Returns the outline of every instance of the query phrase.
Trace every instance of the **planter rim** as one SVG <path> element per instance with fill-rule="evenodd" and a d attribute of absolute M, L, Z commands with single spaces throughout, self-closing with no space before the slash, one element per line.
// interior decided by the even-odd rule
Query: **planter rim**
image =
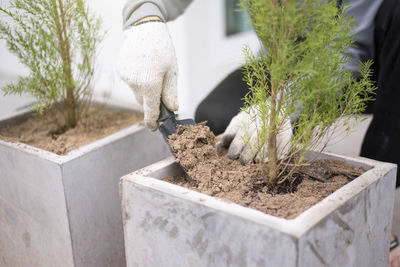
<path fill-rule="evenodd" d="M 140 125 L 142 123 L 138 122 L 128 127 L 111 134 L 86 145 L 80 147 L 69 152 L 65 155 L 61 155 L 23 143 L 19 142 L 11 142 L 5 141 L 0 139 L 0 145 L 16 149 L 25 153 L 33 155 L 48 160 L 57 164 L 63 164 L 70 161 L 80 157 L 88 153 L 122 138 L 138 131 L 145 129 L 145 127 Z M 11 117 L 0 120 L 0 124 L 5 122 L 9 122 L 23 118 L 25 118 L 30 115 L 33 111 L 24 111 L 17 114 L 15 114 Z M 130 111 L 136 114 L 141 114 L 140 110 L 130 109 Z M 114 105 L 111 105 L 106 108 L 117 109 L 119 108 Z M 129 110 L 126 108 L 121 106 L 120 110 Z M 93 103 L 96 105 L 97 103 Z"/>
<path fill-rule="evenodd" d="M 381 162 L 366 158 L 343 156 L 331 153 L 321 153 L 326 157 L 340 159 L 352 164 L 359 165 L 370 168 L 360 176 L 337 190 L 322 200 L 293 219 L 285 219 L 267 214 L 256 210 L 201 193 L 154 178 L 151 176 L 166 177 L 168 171 L 172 167 L 178 167 L 174 157 L 170 157 L 122 177 L 120 181 L 125 180 L 131 182 L 136 186 L 143 188 L 150 188 L 157 191 L 203 205 L 216 210 L 220 211 L 276 229 L 298 238 L 304 234 L 325 217 L 331 213 L 339 206 L 345 203 L 353 196 L 358 194 L 364 189 L 376 181 L 385 174 L 391 171 L 396 171 L 396 164 Z"/>

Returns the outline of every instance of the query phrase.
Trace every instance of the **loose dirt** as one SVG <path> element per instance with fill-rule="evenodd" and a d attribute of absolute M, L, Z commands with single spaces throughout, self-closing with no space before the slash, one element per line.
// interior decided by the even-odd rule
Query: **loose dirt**
<path fill-rule="evenodd" d="M 166 181 L 203 193 L 236 203 L 240 205 L 258 210 L 268 214 L 289 219 L 294 218 L 304 211 L 364 172 L 361 168 L 358 168 L 337 160 L 314 160 L 310 166 L 301 168 L 294 174 L 297 176 L 294 183 L 285 185 L 286 189 L 279 188 L 275 190 L 268 189 L 262 178 L 267 174 L 267 165 L 251 163 L 243 166 L 239 161 L 230 159 L 224 155 L 218 155 L 215 145 L 215 137 L 208 127 L 203 123 L 195 126 L 180 126 L 176 134 L 170 136 L 169 143 L 176 155 L 178 161 L 187 171 L 187 175 L 179 177 L 166 177 Z"/>
<path fill-rule="evenodd" d="M 141 121 L 142 117 L 131 113 L 105 109 L 100 107 L 92 107 L 89 108 L 85 114 L 81 118 L 75 128 L 63 132 L 64 119 L 61 113 L 55 109 L 46 111 L 42 115 L 35 114 L 21 124 L 6 126 L 0 129 L 0 139 L 11 142 L 20 142 L 61 155 L 64 155 L 73 150 L 98 140 Z"/>

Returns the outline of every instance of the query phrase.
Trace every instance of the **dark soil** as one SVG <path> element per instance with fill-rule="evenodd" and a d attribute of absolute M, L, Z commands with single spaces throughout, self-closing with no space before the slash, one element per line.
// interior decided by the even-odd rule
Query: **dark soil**
<path fill-rule="evenodd" d="M 61 155 L 64 155 L 73 150 L 98 140 L 141 121 L 142 117 L 131 113 L 105 109 L 100 107 L 90 107 L 87 111 L 81 118 L 75 128 L 66 130 L 63 126 L 64 122 L 62 114 L 55 109 L 44 112 L 44 114 L 35 114 L 31 117 L 22 123 L 17 125 L 10 125 L 0 129 L 0 139 L 11 142 L 20 142 Z"/>
<path fill-rule="evenodd" d="M 263 178 L 267 172 L 267 165 L 251 163 L 243 166 L 238 160 L 232 160 L 224 155 L 218 155 L 215 146 L 215 137 L 208 127 L 204 123 L 194 126 L 181 126 L 176 134 L 170 136 L 169 143 L 176 155 L 178 161 L 187 171 L 187 175 L 180 177 L 168 177 L 164 180 L 190 189 L 226 200 L 276 216 L 291 219 L 295 217 L 364 172 L 362 169 L 337 160 L 313 160 L 310 165 L 299 168 L 296 172 L 294 182 L 285 184 L 287 190 L 272 190 L 264 183 Z"/>

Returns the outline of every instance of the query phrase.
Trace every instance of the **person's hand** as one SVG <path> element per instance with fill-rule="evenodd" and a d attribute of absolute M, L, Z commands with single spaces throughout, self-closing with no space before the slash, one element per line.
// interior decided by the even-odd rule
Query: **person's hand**
<path fill-rule="evenodd" d="M 157 120 L 159 116 L 161 99 L 167 108 L 172 111 L 176 111 L 178 108 L 177 93 L 176 89 L 177 83 L 177 62 L 173 45 L 166 24 L 162 22 L 148 22 L 140 25 L 133 26 L 124 31 L 125 39 L 120 53 L 118 66 L 121 79 L 127 83 L 134 92 L 137 100 L 143 106 L 144 112 L 144 122 L 147 127 L 153 131 L 157 129 L 158 125 Z"/>
<path fill-rule="evenodd" d="M 262 151 L 267 152 L 266 144 L 262 149 L 257 145 L 258 139 L 258 134 L 261 126 L 260 121 L 256 119 L 252 116 L 254 111 L 247 112 L 241 111 L 233 118 L 225 131 L 222 135 L 221 139 L 217 144 L 217 149 L 220 153 L 224 147 L 229 148 L 227 154 L 230 159 L 239 159 L 242 164 L 246 164 L 250 161 L 254 160 L 258 162 L 265 160 L 268 155 L 263 155 Z M 291 124 L 289 119 L 286 119 L 283 124 L 282 129 L 277 136 L 278 158 L 280 159 L 287 155 L 291 139 L 293 135 Z"/>

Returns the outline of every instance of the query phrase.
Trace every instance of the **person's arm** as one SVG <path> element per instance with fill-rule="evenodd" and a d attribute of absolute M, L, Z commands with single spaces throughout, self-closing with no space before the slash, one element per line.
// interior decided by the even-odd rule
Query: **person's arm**
<path fill-rule="evenodd" d="M 345 0 L 344 3 L 351 5 L 347 12 L 349 15 L 353 15 L 356 23 L 355 27 L 353 31 L 355 42 L 354 47 L 350 48 L 350 54 L 355 60 L 347 64 L 347 68 L 357 75 L 356 67 L 359 61 L 363 62 L 370 59 L 374 59 L 374 23 L 375 17 L 381 4 L 382 4 L 383 0 Z"/>
<path fill-rule="evenodd" d="M 177 81 L 178 69 L 174 46 L 168 31 L 167 22 L 177 17 L 184 11 L 192 0 L 128 0 L 123 10 L 124 32 L 125 37 L 120 52 L 118 68 L 121 79 L 132 89 L 139 103 L 143 106 L 144 116 L 144 122 L 147 127 L 153 131 L 157 129 L 160 110 L 160 102 L 162 101 L 167 108 L 172 111 L 177 111 L 179 106 L 177 96 Z"/>
<path fill-rule="evenodd" d="M 192 0 L 128 0 L 125 5 L 123 11 L 123 24 L 125 29 L 137 22 L 142 20 L 147 17 L 157 17 L 166 22 L 173 20 L 183 13 Z"/>

